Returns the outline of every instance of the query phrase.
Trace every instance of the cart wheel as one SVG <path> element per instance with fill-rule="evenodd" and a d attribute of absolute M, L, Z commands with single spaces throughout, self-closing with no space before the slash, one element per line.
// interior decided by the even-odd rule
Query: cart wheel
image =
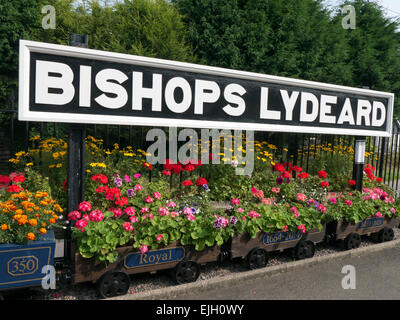
<path fill-rule="evenodd" d="M 179 284 L 194 282 L 197 280 L 200 274 L 200 266 L 197 262 L 188 260 L 186 261 L 182 261 L 176 266 L 174 274 L 175 281 Z"/>
<path fill-rule="evenodd" d="M 268 254 L 266 250 L 259 248 L 255 248 L 250 251 L 250 252 L 247 257 L 247 259 L 248 267 L 253 270 L 254 269 L 266 267 L 268 263 Z"/>
<path fill-rule="evenodd" d="M 297 245 L 294 250 L 294 256 L 296 260 L 302 260 L 300 259 L 310 258 L 314 256 L 315 250 L 315 246 L 313 242 L 309 240 L 301 240 Z"/>
<path fill-rule="evenodd" d="M 359 234 L 357 233 L 350 233 L 346 238 L 344 241 L 344 247 L 347 251 L 348 250 L 354 249 L 359 247 L 361 243 L 361 238 Z"/>
<path fill-rule="evenodd" d="M 394 232 L 392 228 L 385 227 L 379 231 L 378 236 L 378 241 L 380 242 L 384 242 L 393 240 L 394 236 Z"/>
<path fill-rule="evenodd" d="M 130 286 L 130 279 L 128 275 L 124 272 L 120 271 L 111 271 L 103 275 L 98 282 L 98 290 L 100 294 L 103 298 L 108 298 L 120 295 L 126 294 Z"/>

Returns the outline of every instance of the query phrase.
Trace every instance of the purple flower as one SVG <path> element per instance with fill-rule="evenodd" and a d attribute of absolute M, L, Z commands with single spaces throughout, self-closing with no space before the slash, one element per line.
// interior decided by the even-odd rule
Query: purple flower
<path fill-rule="evenodd" d="M 207 190 L 209 188 L 207 184 L 203 184 L 202 186 L 204 190 Z"/>
<path fill-rule="evenodd" d="M 117 187 L 121 187 L 122 185 L 122 179 L 118 178 L 116 178 L 114 179 L 114 183 Z"/>
<path fill-rule="evenodd" d="M 217 229 L 221 229 L 222 227 L 222 223 L 220 219 L 216 219 L 213 224 L 213 227 Z"/>
<path fill-rule="evenodd" d="M 277 185 L 281 185 L 283 182 L 283 178 L 279 177 L 276 179 L 276 181 Z"/>
<path fill-rule="evenodd" d="M 286 178 L 286 184 L 289 184 L 290 183 L 290 179 L 288 178 Z"/>
<path fill-rule="evenodd" d="M 234 216 L 232 216 L 230 220 L 230 224 L 233 225 L 235 225 L 237 223 L 238 219 Z"/>
<path fill-rule="evenodd" d="M 127 193 L 129 197 L 133 197 L 135 194 L 133 189 L 128 189 Z"/>

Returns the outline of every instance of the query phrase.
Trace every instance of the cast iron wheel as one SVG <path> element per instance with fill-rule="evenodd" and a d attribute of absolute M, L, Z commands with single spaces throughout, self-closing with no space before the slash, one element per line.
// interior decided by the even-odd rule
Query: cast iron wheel
<path fill-rule="evenodd" d="M 346 250 L 349 250 L 354 249 L 359 247 L 361 243 L 361 238 L 359 234 L 357 233 L 350 233 L 346 238 L 344 242 L 344 246 Z"/>
<path fill-rule="evenodd" d="M 181 261 L 176 267 L 174 275 L 175 279 L 175 281 L 179 284 L 183 284 L 193 282 L 195 282 L 198 278 L 200 274 L 200 265 L 197 263 L 193 261 L 187 260 L 189 261 Z"/>
<path fill-rule="evenodd" d="M 379 231 L 378 236 L 379 243 L 380 242 L 384 242 L 393 240 L 394 236 L 394 232 L 392 228 L 384 227 L 383 229 Z"/>
<path fill-rule="evenodd" d="M 295 248 L 294 255 L 295 255 L 295 259 L 299 260 L 313 257 L 315 252 L 315 247 L 313 242 L 308 240 L 301 240 L 297 245 Z"/>
<path fill-rule="evenodd" d="M 254 269 L 266 267 L 268 263 L 268 254 L 266 250 L 259 248 L 253 248 L 255 249 L 251 250 L 247 257 L 248 267 L 253 270 Z"/>
<path fill-rule="evenodd" d="M 125 272 L 119 271 L 111 271 L 104 274 L 98 282 L 98 290 L 100 294 L 103 298 L 107 298 L 126 294 L 130 286 L 130 281 L 129 277 Z"/>

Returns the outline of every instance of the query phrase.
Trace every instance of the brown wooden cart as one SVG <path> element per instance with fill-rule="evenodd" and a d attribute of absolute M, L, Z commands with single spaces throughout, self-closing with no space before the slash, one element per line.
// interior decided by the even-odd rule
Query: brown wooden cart
<path fill-rule="evenodd" d="M 180 246 L 175 243 L 155 250 L 150 250 L 143 254 L 132 246 L 128 246 L 117 248 L 118 254 L 118 258 L 116 262 L 105 266 L 105 263 L 96 261 L 95 258 L 83 258 L 74 246 L 73 248 L 74 274 L 73 279 L 73 283 L 92 282 L 97 284 L 98 291 L 103 298 L 125 294 L 129 288 L 130 284 L 130 280 L 129 275 L 140 273 L 154 273 L 160 270 L 171 269 L 174 277 L 178 284 L 186 283 L 196 281 L 200 273 L 200 266 L 210 262 L 218 261 L 221 250 L 220 246 L 207 247 L 202 251 L 196 251 L 193 246 Z"/>
<path fill-rule="evenodd" d="M 290 248 L 294 248 L 294 255 L 296 259 L 300 259 L 309 258 L 313 256 L 315 252 L 315 244 L 324 241 L 326 227 L 324 224 L 322 229 L 314 228 L 304 234 L 300 230 L 296 232 L 289 231 L 285 232 L 281 231 L 272 233 L 259 232 L 256 237 L 252 239 L 248 234 L 237 235 L 232 238 L 231 249 L 231 257 L 247 259 L 248 265 L 250 269 L 265 267 L 268 262 L 268 253 L 274 251 L 283 251 Z"/>
<path fill-rule="evenodd" d="M 371 216 L 362 221 L 357 223 L 353 222 L 347 222 L 343 220 L 336 222 L 329 223 L 327 227 L 327 232 L 332 240 L 340 241 L 345 249 L 353 249 L 359 247 L 361 242 L 361 236 L 364 235 L 371 236 L 374 241 L 379 242 L 389 241 L 393 240 L 394 236 L 393 228 L 398 227 L 400 223 L 400 218 L 378 217 Z"/>

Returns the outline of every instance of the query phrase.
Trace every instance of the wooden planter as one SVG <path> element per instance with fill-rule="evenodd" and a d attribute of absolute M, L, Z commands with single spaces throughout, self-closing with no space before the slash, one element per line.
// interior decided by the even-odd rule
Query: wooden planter
<path fill-rule="evenodd" d="M 201 251 L 196 251 L 193 246 L 180 246 L 175 243 L 155 250 L 150 250 L 143 254 L 132 246 L 128 246 L 117 248 L 119 255 L 118 260 L 106 267 L 105 264 L 97 261 L 93 258 L 83 258 L 74 246 L 72 251 L 73 253 L 73 261 L 75 262 L 74 283 L 78 283 L 90 281 L 95 282 L 108 272 L 117 270 L 125 273 L 129 275 L 139 273 L 154 272 L 165 269 L 173 269 L 182 261 L 193 261 L 200 265 L 212 262 L 217 261 L 221 250 L 220 246 L 208 247 Z"/>
<path fill-rule="evenodd" d="M 400 218 L 391 218 L 384 216 L 386 217 L 369 217 L 362 221 L 357 223 L 353 222 L 347 222 L 343 220 L 330 224 L 329 229 L 334 230 L 335 234 L 335 240 L 343 240 L 347 238 L 351 233 L 356 233 L 360 235 L 370 235 L 376 233 L 380 231 L 385 227 L 389 228 L 393 228 L 399 226 L 400 222 Z"/>
<path fill-rule="evenodd" d="M 325 224 L 320 232 L 317 227 L 310 230 L 310 231 L 304 234 L 300 231 L 294 232 L 285 232 L 281 231 L 272 233 L 259 232 L 254 240 L 247 234 L 237 235 L 232 238 L 231 253 L 232 258 L 246 258 L 251 250 L 255 248 L 262 248 L 268 252 L 275 251 L 282 251 L 286 249 L 296 247 L 301 240 L 308 240 L 314 243 L 323 242 L 325 235 Z"/>
<path fill-rule="evenodd" d="M 48 265 L 52 267 L 54 260 L 55 244 L 56 244 L 53 230 L 48 230 L 47 234 L 41 236 L 39 240 L 33 241 L 27 245 L 7 244 L 0 244 L 0 290 L 12 289 L 17 288 L 35 286 L 42 284 L 42 280 L 46 275 L 46 273 L 42 273 L 42 268 Z"/>

